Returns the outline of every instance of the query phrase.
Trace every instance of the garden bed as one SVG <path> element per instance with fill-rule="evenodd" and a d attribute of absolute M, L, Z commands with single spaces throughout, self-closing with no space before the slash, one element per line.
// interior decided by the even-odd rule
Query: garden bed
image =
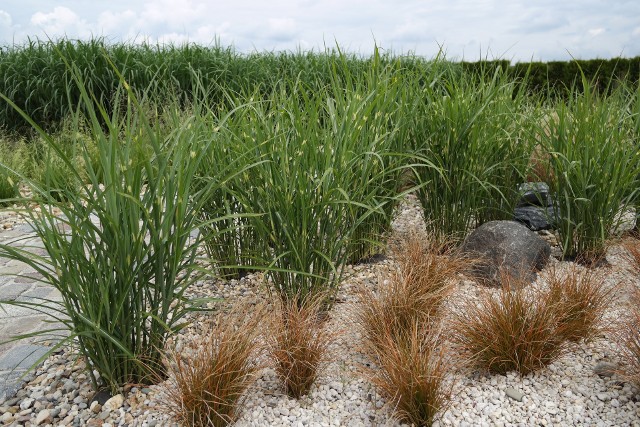
<path fill-rule="evenodd" d="M 604 276 L 603 287 L 614 287 L 615 305 L 605 316 L 605 324 L 611 330 L 589 343 L 581 342 L 569 353 L 540 371 L 524 376 L 511 372 L 506 375 L 492 375 L 463 370 L 450 378 L 453 383 L 453 396 L 450 407 L 435 425 L 477 426 L 522 425 L 640 425 L 640 404 L 637 400 L 637 390 L 614 374 L 593 371 L 618 361 L 615 340 L 617 321 L 627 313 L 627 295 L 639 285 L 638 278 L 629 272 L 620 246 L 613 245 L 606 254 L 610 266 L 597 271 Z M 298 400 L 287 397 L 273 368 L 263 368 L 241 406 L 237 426 L 357 426 L 398 425 L 393 410 L 361 372 L 371 362 L 361 351 L 360 331 L 353 326 L 353 310 L 357 305 L 357 289 L 362 285 L 374 288 L 386 285 L 385 279 L 396 264 L 391 250 L 386 258 L 375 263 L 349 266 L 330 314 L 327 327 L 339 333 L 330 346 L 328 362 L 308 395 Z M 9 425 L 40 425 L 139 426 L 170 425 L 164 398 L 167 383 L 150 386 L 126 386 L 122 391 L 122 401 L 117 397 L 105 403 L 103 396 L 92 402 L 95 393 L 84 370 L 84 360 L 75 358 L 66 349 L 49 357 L 17 395 L 0 404 L 0 420 Z M 258 302 L 271 300 L 261 274 L 252 274 L 240 280 L 200 282 L 190 289 L 188 297 L 222 297 L 222 301 L 213 304 L 223 307 L 243 301 Z M 395 220 L 391 242 L 399 242 L 408 235 L 423 233 L 424 227 L 420 208 L 415 199 L 410 197 Z M 180 351 L 203 342 L 207 329 L 208 315 L 200 314 L 192 317 L 193 324 L 176 337 Z M 448 304 L 476 298 L 483 292 L 499 292 L 494 289 L 481 288 L 469 278 L 460 275 Z M 566 269 L 573 263 L 552 260 L 547 268 Z M 545 287 L 543 270 L 534 286 Z M 446 334 L 447 315 L 443 326 Z"/>

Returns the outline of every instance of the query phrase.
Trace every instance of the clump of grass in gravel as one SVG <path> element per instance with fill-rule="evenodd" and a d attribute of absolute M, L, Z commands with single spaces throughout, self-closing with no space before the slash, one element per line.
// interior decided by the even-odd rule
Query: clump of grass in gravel
<path fill-rule="evenodd" d="M 388 153 L 383 144 L 384 134 L 380 134 L 370 145 L 361 145 L 362 138 L 346 139 L 349 132 L 336 130 L 351 122 L 342 116 L 346 113 L 338 109 L 332 92 L 324 90 L 310 93 L 300 84 L 289 83 L 276 87 L 268 99 L 261 101 L 237 99 L 238 106 L 227 120 L 226 130 L 222 137 L 231 139 L 228 146 L 240 146 L 253 151 L 256 165 L 247 176 L 251 185 L 235 186 L 232 195 L 238 203 L 240 213 L 255 214 L 249 224 L 251 231 L 262 244 L 259 248 L 262 253 L 254 255 L 264 264 L 267 275 L 280 297 L 284 299 L 312 296 L 320 292 L 328 297 L 327 290 L 335 290 L 340 282 L 344 267 L 354 255 L 354 244 L 363 243 L 361 238 L 354 238 L 356 230 L 374 215 L 383 215 L 388 222 L 384 207 L 392 201 L 387 190 L 381 190 L 376 184 L 387 178 L 384 160 Z M 354 180 L 363 168 L 364 179 L 372 185 L 354 184 Z M 372 236 L 366 235 L 367 247 L 375 246 Z M 367 101 L 362 99 L 358 103 L 361 109 L 367 107 Z M 376 243 L 383 236 L 376 236 Z"/>
<path fill-rule="evenodd" d="M 377 294 L 368 288 L 360 287 L 354 320 L 359 326 L 363 336 L 363 349 L 372 359 L 374 367 L 365 370 L 366 374 L 388 399 L 391 406 L 402 420 L 418 425 L 431 425 L 436 416 L 445 409 L 450 399 L 452 367 L 448 364 L 440 332 L 441 309 L 452 288 L 452 280 L 463 268 L 462 260 L 451 255 L 442 255 L 443 248 L 426 240 L 413 237 L 403 243 L 396 252 L 399 267 L 380 285 Z"/>
<path fill-rule="evenodd" d="M 611 304 L 612 290 L 604 286 L 595 274 L 573 268 L 564 273 L 552 269 L 546 276 L 548 287 L 526 287 L 508 275 L 502 276 L 502 288 L 497 291 L 485 290 L 478 301 L 471 300 L 461 304 L 453 314 L 452 339 L 455 348 L 475 368 L 501 374 L 511 371 L 517 371 L 524 375 L 543 368 L 565 354 L 579 341 L 596 338 L 601 330 L 603 318 Z"/>
<path fill-rule="evenodd" d="M 343 219 L 343 230 L 349 230 L 348 253 L 348 263 L 356 263 L 367 259 L 383 251 L 385 238 L 390 230 L 394 211 L 400 199 L 399 190 L 402 173 L 407 170 L 407 143 L 400 132 L 402 108 L 401 94 L 404 87 L 402 79 L 398 78 L 402 69 L 399 61 L 385 65 L 377 48 L 364 75 L 355 75 L 349 67 L 345 56 L 338 60 L 332 78 L 332 84 L 326 94 L 326 108 L 325 141 L 331 142 L 335 173 L 350 202 L 348 216 Z"/>
<path fill-rule="evenodd" d="M 615 89 L 611 95 L 606 97 L 598 94 L 591 83 L 582 78 L 583 91 L 572 91 L 573 95 L 566 101 L 558 101 L 544 126 L 549 132 L 549 137 L 544 140 L 544 148 L 550 155 L 549 159 L 555 178 L 553 190 L 557 203 L 558 231 L 564 256 L 591 264 L 601 258 L 606 249 L 606 243 L 611 233 L 616 233 L 623 217 L 618 214 L 635 206 L 640 185 L 640 155 L 628 115 L 628 97 L 622 89 Z"/>
<path fill-rule="evenodd" d="M 618 326 L 617 332 L 615 335 L 618 346 L 618 352 L 622 363 L 619 365 L 622 367 L 619 372 L 623 378 L 632 383 L 637 387 L 640 387 L 640 291 L 636 290 L 631 296 L 629 303 L 629 309 L 625 313 L 622 320 Z"/>
<path fill-rule="evenodd" d="M 452 290 L 453 280 L 457 274 L 463 270 L 464 266 L 463 260 L 452 255 L 441 255 L 441 247 L 432 245 L 427 241 L 414 237 L 402 243 L 396 253 L 398 268 L 390 274 L 386 280 L 379 284 L 377 292 L 365 287 L 359 289 L 356 321 L 360 326 L 364 335 L 366 351 L 373 354 L 380 354 L 380 342 L 397 333 L 399 338 L 406 335 L 408 328 L 418 319 L 426 332 L 433 325 L 438 323 L 442 306 Z"/>
<path fill-rule="evenodd" d="M 637 239 L 631 238 L 632 239 L 627 239 L 623 242 L 622 247 L 624 250 L 623 258 L 628 262 L 629 266 L 628 265 L 629 270 L 637 274 L 640 274 L 640 243 Z"/>
<path fill-rule="evenodd" d="M 369 377 L 387 399 L 390 406 L 401 420 L 417 426 L 431 426 L 434 421 L 446 411 L 451 401 L 453 378 L 453 368 L 450 364 L 451 356 L 447 355 L 442 344 L 442 338 L 432 331 L 425 335 L 422 320 L 415 318 L 404 329 L 393 334 L 386 333 L 379 342 L 379 354 L 375 361 L 376 366 L 369 370 Z"/>
<path fill-rule="evenodd" d="M 562 323 L 559 311 L 563 307 L 561 297 L 556 293 L 529 290 L 508 275 L 502 277 L 502 287 L 495 295 L 489 290 L 483 291 L 478 301 L 470 300 L 462 303 L 453 314 L 451 338 L 456 351 L 475 368 L 493 373 L 503 374 L 510 371 L 517 371 L 524 375 L 542 368 L 553 362 L 569 350 L 569 343 L 566 338 L 570 333 L 567 329 L 569 325 Z"/>
<path fill-rule="evenodd" d="M 612 288 L 603 285 L 603 278 L 593 271 L 581 270 L 574 266 L 564 273 L 554 268 L 545 276 L 548 284 L 548 300 L 558 303 L 558 322 L 562 326 L 561 331 L 565 333 L 565 338 L 571 342 L 578 342 L 582 340 L 591 340 L 595 338 L 602 332 L 604 316 L 610 308 L 612 303 Z"/>
<path fill-rule="evenodd" d="M 74 179 L 81 183 L 80 189 L 58 188 L 63 197 L 53 197 L 49 189 L 32 180 L 26 180 L 34 195 L 24 203 L 38 203 L 44 207 L 39 211 L 28 209 L 23 212 L 43 243 L 47 256 L 40 256 L 27 248 L 11 244 L 0 244 L 1 256 L 25 263 L 43 276 L 42 280 L 56 288 L 61 294 L 61 301 L 3 301 L 3 303 L 26 307 L 49 314 L 67 330 L 58 346 L 71 342 L 87 360 L 88 374 L 95 388 L 107 388 L 114 393 L 125 383 L 150 383 L 165 374 L 162 353 L 166 339 L 185 326 L 185 314 L 198 309 L 198 301 L 186 301 L 185 290 L 200 277 L 200 268 L 196 263 L 199 238 L 192 235 L 200 224 L 198 215 L 208 192 L 226 179 L 224 169 L 215 170 L 218 175 L 196 189 L 193 183 L 198 165 L 197 153 L 206 148 L 207 143 L 192 133 L 188 123 L 177 125 L 168 136 L 161 133 L 158 127 L 150 125 L 141 104 L 124 83 L 118 95 L 125 110 L 108 115 L 104 108 L 93 100 L 83 85 L 79 70 L 71 67 L 83 100 L 82 108 L 89 120 L 92 139 L 96 144 L 98 156 L 92 161 L 90 148 L 80 139 L 75 151 L 84 161 L 76 162 L 76 157 L 68 155 L 61 143 L 30 121 L 48 148 L 58 155 Z M 135 158 L 136 138 L 152 148 L 153 156 Z M 80 117 L 77 113 L 72 129 L 80 130 Z"/>
<path fill-rule="evenodd" d="M 253 193 L 262 178 L 251 167 L 250 162 L 261 163 L 260 143 L 240 140 L 234 133 L 253 117 L 250 107 L 245 104 L 239 105 L 237 109 L 219 111 L 203 102 L 198 102 L 193 109 L 201 125 L 197 131 L 204 138 L 212 141 L 207 150 L 200 153 L 201 163 L 198 173 L 201 177 L 207 178 L 217 169 L 233 166 L 239 172 L 209 195 L 200 213 L 205 225 L 199 229 L 203 235 L 204 247 L 210 260 L 220 276 L 229 279 L 240 279 L 256 266 L 266 265 L 264 254 L 270 252 L 266 242 L 253 226 L 263 211 L 254 212 L 250 209 L 257 206 L 244 204 L 239 194 Z M 243 98 L 233 102 L 243 102 Z"/>
<path fill-rule="evenodd" d="M 211 329 L 205 339 L 192 342 L 190 346 L 179 351 L 174 351 L 169 354 L 170 379 L 165 386 L 165 392 L 167 407 L 163 409 L 182 425 L 201 427 L 216 427 L 229 425 L 235 421 L 239 414 L 243 398 L 247 390 L 254 382 L 257 374 L 262 367 L 257 361 L 261 348 L 259 337 L 265 314 L 264 307 L 242 304 L 233 308 L 230 313 L 219 313 L 212 321 Z"/>
<path fill-rule="evenodd" d="M 418 181 L 424 185 L 416 192 L 423 209 L 429 233 L 438 238 L 445 237 L 461 241 L 471 228 L 493 219 L 510 219 L 517 199 L 515 192 L 517 185 L 525 175 L 530 149 L 529 138 L 526 131 L 529 111 L 525 91 L 506 72 L 485 70 L 477 75 L 456 73 L 454 69 L 445 69 L 437 74 L 427 76 L 434 81 L 428 86 L 411 88 L 405 113 L 407 132 L 419 166 L 414 167 Z"/>
<path fill-rule="evenodd" d="M 322 365 L 327 359 L 328 347 L 335 335 L 327 330 L 324 317 L 326 313 L 324 309 L 325 299 L 320 295 L 314 295 L 313 299 L 308 297 L 304 300 L 291 299 L 276 301 L 277 309 L 273 312 L 266 337 L 268 352 L 274 364 L 276 372 L 283 383 L 287 394 L 292 397 L 297 399 L 307 394 L 317 378 Z"/>

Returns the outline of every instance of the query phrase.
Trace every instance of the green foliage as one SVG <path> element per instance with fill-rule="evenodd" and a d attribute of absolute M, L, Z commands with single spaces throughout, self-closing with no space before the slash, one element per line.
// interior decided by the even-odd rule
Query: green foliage
<path fill-rule="evenodd" d="M 510 218 L 516 198 L 514 192 L 518 182 L 522 182 L 530 149 L 526 129 L 526 98 L 522 89 L 509 75 L 498 70 L 490 74 L 486 73 L 457 75 L 454 70 L 444 70 L 441 75 L 433 76 L 434 81 L 442 80 L 443 85 L 435 84 L 421 89 L 412 87 L 411 92 L 415 94 L 408 112 L 409 122 L 406 126 L 420 166 L 416 168 L 418 178 L 423 185 L 418 192 L 430 233 L 441 240 L 451 237 L 457 240 L 462 239 L 471 228 L 489 220 Z"/>
<path fill-rule="evenodd" d="M 87 41 L 64 39 L 54 41 L 30 40 L 24 44 L 0 47 L 0 92 L 5 94 L 42 126 L 54 127 L 77 106 L 82 95 L 72 82 L 73 78 L 60 54 L 78 66 L 88 90 L 111 112 L 118 108 L 112 102 L 119 85 L 119 78 L 109 62 L 122 72 L 129 85 L 139 94 L 146 90 L 155 104 L 162 103 L 167 93 L 175 93 L 184 106 L 192 101 L 200 83 L 209 89 L 211 105 L 225 104 L 225 92 L 242 93 L 259 87 L 260 96 L 267 96 L 276 82 L 300 80 L 314 90 L 330 86 L 335 64 L 342 62 L 357 81 L 364 77 L 378 59 L 345 54 L 337 50 L 322 52 L 271 52 L 242 54 L 216 43 L 210 46 L 201 46 L 194 44 L 166 45 L 111 43 L 102 38 L 94 38 Z M 467 62 L 451 66 L 466 74 L 472 74 L 498 68 L 526 81 L 526 89 L 542 95 L 568 95 L 567 89 L 581 82 L 580 69 L 589 80 L 595 82 L 595 89 L 604 93 L 615 86 L 618 81 L 638 82 L 640 75 L 640 57 L 600 60 L 539 63 L 518 63 L 511 66 L 507 60 Z M 385 66 L 399 61 L 402 65 L 401 74 L 424 74 L 428 77 L 432 61 L 414 56 L 396 58 L 387 53 L 380 58 Z M 6 103 L 0 106 L 0 121 L 11 131 L 25 132 L 30 129 L 28 123 Z M 422 84 L 430 81 L 421 78 Z"/>
<path fill-rule="evenodd" d="M 257 166 L 239 174 L 211 195 L 202 214 L 205 219 L 212 212 L 226 212 L 228 221 L 211 223 L 205 230 L 205 245 L 222 275 L 237 276 L 248 268 L 265 267 L 278 293 L 285 299 L 295 296 L 302 298 L 334 288 L 339 283 L 344 265 L 375 253 L 381 246 L 384 233 L 389 230 L 393 211 L 398 199 L 398 179 L 403 168 L 402 143 L 396 137 L 398 109 L 395 96 L 401 83 L 393 80 L 393 70 L 376 62 L 361 81 L 352 75 L 345 57 L 335 63 L 331 76 L 332 84 L 320 90 L 311 90 L 304 81 L 284 81 L 263 99 L 256 90 L 247 94 L 228 93 L 228 110 L 222 107 L 207 107 L 204 112 L 208 125 L 202 132 L 215 141 L 204 157 L 200 173 L 206 176 L 207 171 L 236 159 L 240 163 L 253 163 Z M 219 231 L 231 229 L 231 233 L 220 235 Z"/>
<path fill-rule="evenodd" d="M 20 140 L 12 142 L 0 138 L 0 205 L 4 206 L 12 204 L 12 200 L 20 197 L 18 184 L 20 180 L 20 175 L 24 173 L 29 168 L 29 164 L 28 160 L 29 150 L 24 141 Z"/>
<path fill-rule="evenodd" d="M 155 104 L 161 104 L 166 98 L 167 93 L 175 93 L 183 105 L 188 105 L 198 91 L 199 83 L 208 88 L 211 105 L 224 104 L 226 92 L 239 93 L 258 87 L 262 95 L 267 95 L 278 81 L 291 81 L 298 78 L 322 87 L 330 83 L 331 66 L 340 55 L 336 52 L 317 53 L 256 53 L 245 55 L 216 44 L 206 47 L 193 44 L 165 45 L 110 43 L 101 37 L 86 41 L 65 39 L 54 41 L 30 40 L 23 45 L 8 46 L 0 49 L 0 90 L 37 123 L 48 128 L 54 127 L 70 114 L 81 99 L 81 93 L 73 83 L 73 77 L 65 65 L 65 58 L 76 65 L 81 72 L 85 86 L 110 113 L 119 107 L 113 103 L 113 97 L 121 82 L 114 69 L 120 70 L 130 87 L 140 96 L 144 91 Z M 1 104 L 0 109 L 0 121 L 11 131 L 25 132 L 31 129 L 29 125 L 9 104 Z M 359 73 L 369 68 L 369 61 L 353 56 L 342 56 L 353 73 Z"/>
<path fill-rule="evenodd" d="M 217 185 L 224 170 L 216 170 L 207 184 L 195 186 L 198 152 L 208 145 L 189 131 L 188 123 L 172 123 L 173 131 L 165 137 L 156 126 L 151 126 L 143 108 L 131 91 L 119 91 L 116 97 L 125 107 L 124 111 L 115 111 L 111 117 L 98 105 L 96 109 L 77 69 L 72 67 L 90 123 L 90 130 L 98 151 L 93 152 L 86 140 L 78 139 L 72 156 L 67 152 L 63 143 L 38 128 L 43 144 L 57 155 L 68 172 L 80 185 L 78 189 L 57 188 L 61 197 L 53 197 L 49 188 L 24 177 L 34 195 L 23 202 L 35 202 L 47 207 L 39 211 L 27 209 L 24 213 L 44 244 L 47 256 L 39 256 L 23 248 L 5 244 L 0 246 L 1 256 L 22 261 L 37 271 L 61 293 L 61 301 L 24 302 L 7 300 L 2 302 L 42 310 L 52 306 L 52 315 L 71 332 L 63 342 L 77 343 L 79 351 L 89 361 L 89 374 L 95 387 L 104 386 L 115 392 L 125 383 L 148 383 L 163 375 L 162 353 L 166 338 L 184 326 L 184 316 L 194 308 L 186 299 L 184 293 L 188 286 L 198 278 L 196 260 L 199 239 L 192 236 L 198 225 L 198 213 L 209 189 Z M 153 156 L 136 157 L 136 139 L 144 140 L 153 151 Z M 76 115 L 71 129 L 80 130 L 80 116 Z M 54 214 L 55 207 L 61 212 L 61 216 Z"/>
<path fill-rule="evenodd" d="M 640 175 L 640 154 L 633 130 L 633 120 L 629 120 L 627 107 L 629 100 L 622 89 L 615 90 L 611 96 L 605 97 L 595 92 L 589 82 L 583 79 L 583 92 L 574 94 L 567 102 L 559 101 L 548 118 L 546 126 L 549 130 L 549 137 L 545 139 L 545 150 L 550 153 L 550 162 L 556 178 L 552 189 L 556 195 L 560 220 L 558 227 L 564 257 L 576 257 L 585 261 L 594 261 L 603 255 L 609 234 L 617 231 L 622 219 L 621 213 L 625 212 L 635 204 Z"/>

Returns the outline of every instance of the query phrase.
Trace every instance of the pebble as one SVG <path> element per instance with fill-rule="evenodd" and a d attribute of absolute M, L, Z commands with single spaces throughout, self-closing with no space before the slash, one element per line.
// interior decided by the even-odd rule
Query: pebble
<path fill-rule="evenodd" d="M 119 394 L 114 396 L 107 400 L 103 406 L 104 409 L 108 411 L 114 411 L 121 407 L 123 405 L 124 401 L 124 396 L 121 394 Z"/>
<path fill-rule="evenodd" d="M 53 420 L 52 419 L 50 412 L 46 409 L 38 413 L 34 422 L 35 425 L 37 426 L 43 423 L 49 423 Z"/>
<path fill-rule="evenodd" d="M 606 378 L 612 377 L 617 370 L 618 370 L 618 366 L 616 364 L 608 362 L 600 362 L 594 366 L 594 373 L 601 377 Z"/>
<path fill-rule="evenodd" d="M 23 410 L 25 410 L 31 407 L 35 400 L 36 399 L 30 398 L 26 398 L 28 399 L 24 399 L 20 404 L 20 408 Z"/>

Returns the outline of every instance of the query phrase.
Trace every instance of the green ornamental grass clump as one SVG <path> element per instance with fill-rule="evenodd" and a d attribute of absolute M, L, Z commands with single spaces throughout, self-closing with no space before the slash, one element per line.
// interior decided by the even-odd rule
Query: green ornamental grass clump
<path fill-rule="evenodd" d="M 206 158 L 226 162 L 232 159 L 255 164 L 250 171 L 243 171 L 211 197 L 203 212 L 222 209 L 234 218 L 227 223 L 213 223 L 211 229 L 217 227 L 234 229 L 228 240 L 208 239 L 209 253 L 217 257 L 220 266 L 239 264 L 249 268 L 263 268 L 279 296 L 284 299 L 301 298 L 335 289 L 341 279 L 344 266 L 376 253 L 391 222 L 393 210 L 398 200 L 397 184 L 402 168 L 402 156 L 398 153 L 393 120 L 397 110 L 392 96 L 399 82 L 392 82 L 389 70 L 375 68 L 366 83 L 355 85 L 345 65 L 337 62 L 333 86 L 313 91 L 302 81 L 284 81 L 265 99 L 259 99 L 257 94 L 228 94 L 232 110 L 219 112 L 212 109 L 206 114 L 211 118 L 211 138 L 216 140 Z M 205 159 L 203 171 L 210 170 Z M 238 150 L 247 155 L 238 157 Z"/>
<path fill-rule="evenodd" d="M 522 85 L 517 85 L 508 73 L 497 69 L 493 74 L 488 71 L 477 74 L 458 73 L 455 67 L 430 67 L 429 84 L 411 88 L 408 105 L 406 131 L 418 163 L 415 169 L 418 181 L 423 184 L 417 194 L 423 209 L 429 233 L 441 240 L 461 240 L 471 228 L 490 220 L 511 218 L 516 199 L 515 192 L 518 183 L 523 179 L 530 150 L 525 131 L 527 118 L 525 106 L 527 99 Z"/>
<path fill-rule="evenodd" d="M 117 96 L 124 109 L 109 116 L 99 103 L 95 103 L 83 85 L 79 71 L 72 67 L 97 149 L 97 158 L 90 159 L 90 150 L 85 144 L 78 144 L 76 154 L 84 161 L 79 163 L 65 152 L 60 143 L 32 123 L 49 149 L 56 153 L 71 175 L 81 183 L 78 189 L 60 188 L 62 197 L 54 197 L 46 186 L 24 177 L 34 194 L 22 203 L 40 203 L 44 208 L 40 210 L 27 209 L 23 213 L 43 243 L 47 255 L 41 256 L 24 247 L 6 244 L 0 245 L 0 256 L 24 262 L 43 276 L 42 280 L 58 289 L 62 300 L 33 302 L 7 301 L 2 302 L 48 312 L 69 332 L 59 344 L 73 343 L 88 362 L 88 374 L 95 388 L 104 387 L 115 393 L 124 383 L 150 383 L 166 375 L 162 357 L 166 338 L 185 326 L 185 315 L 198 307 L 186 300 L 185 291 L 199 276 L 196 261 L 199 238 L 194 232 L 200 223 L 199 212 L 208 192 L 225 179 L 218 180 L 227 170 L 217 169 L 206 183 L 195 184 L 199 152 L 206 149 L 207 143 L 190 131 L 189 123 L 174 123 L 172 132 L 165 136 L 149 123 L 137 99 L 124 83 Z M 142 139 L 153 151 L 152 157 L 135 157 L 136 139 Z M 76 123 L 80 122 L 79 113 L 75 117 Z"/>
<path fill-rule="evenodd" d="M 558 215 L 558 231 L 564 256 L 589 263 L 597 260 L 604 255 L 608 238 L 619 229 L 624 213 L 634 206 L 638 197 L 638 190 L 640 183 L 640 154 L 626 106 L 629 100 L 620 88 L 607 97 L 596 93 L 591 84 L 583 78 L 582 82 L 583 90 L 579 94 L 576 89 L 569 100 L 558 102 L 546 125 L 549 131 L 545 146 L 556 179 L 552 189 L 555 195 Z"/>

